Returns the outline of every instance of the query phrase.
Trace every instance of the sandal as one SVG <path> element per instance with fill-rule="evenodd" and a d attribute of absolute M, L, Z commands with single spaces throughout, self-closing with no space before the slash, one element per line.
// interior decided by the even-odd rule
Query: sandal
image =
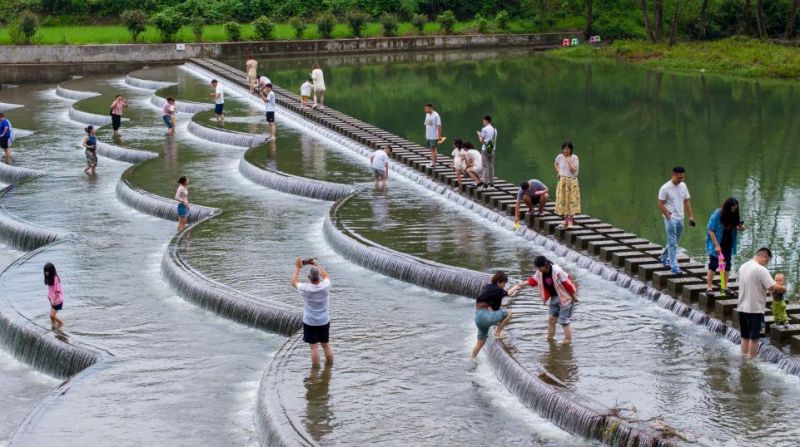
<path fill-rule="evenodd" d="M 708 297 L 712 297 L 713 295 L 713 291 L 712 289 L 708 289 L 705 291 L 705 295 Z"/>

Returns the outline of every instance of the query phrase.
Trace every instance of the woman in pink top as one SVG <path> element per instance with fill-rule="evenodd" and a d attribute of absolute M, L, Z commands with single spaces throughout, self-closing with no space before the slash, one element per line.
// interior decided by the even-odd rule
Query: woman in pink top
<path fill-rule="evenodd" d="M 114 136 L 118 136 L 118 131 L 121 126 L 122 115 L 123 113 L 123 108 L 128 106 L 126 98 L 121 95 L 117 95 L 112 103 L 110 112 L 112 120 L 112 125 Z"/>
<path fill-rule="evenodd" d="M 65 323 L 58 317 L 57 312 L 61 310 L 63 306 L 63 293 L 59 277 L 56 271 L 54 264 L 48 262 L 44 267 L 44 281 L 48 288 L 48 298 L 51 306 L 50 317 L 53 328 L 60 328 Z"/>
<path fill-rule="evenodd" d="M 165 124 L 168 130 L 168 134 L 173 134 L 175 125 L 176 117 L 176 108 L 175 99 L 171 96 L 169 96 L 162 110 L 162 117 Z"/>

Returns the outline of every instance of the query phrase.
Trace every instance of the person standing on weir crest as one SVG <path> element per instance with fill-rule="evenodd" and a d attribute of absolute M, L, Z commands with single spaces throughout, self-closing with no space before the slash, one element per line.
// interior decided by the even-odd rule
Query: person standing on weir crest
<path fill-rule="evenodd" d="M 257 78 L 257 71 L 258 63 L 253 57 L 252 53 L 250 53 L 246 62 L 246 68 L 247 80 L 250 92 L 253 93 L 255 89 Z"/>
<path fill-rule="evenodd" d="M 322 345 L 327 365 L 332 365 L 334 357 L 332 349 L 329 344 L 330 319 L 329 312 L 329 292 L 331 283 L 328 273 L 319 265 L 315 259 L 303 260 L 297 258 L 295 262 L 295 268 L 291 284 L 300 292 L 304 302 L 303 323 L 303 340 L 310 345 L 312 366 L 318 366 L 320 362 L 320 357 L 318 349 L 318 344 Z M 300 283 L 299 275 L 304 265 L 311 265 L 308 275 L 309 283 Z"/>
<path fill-rule="evenodd" d="M 272 89 L 272 84 L 270 82 L 264 86 L 264 90 L 261 91 L 261 96 L 266 106 L 266 120 L 270 130 L 270 139 L 274 141 L 276 133 L 275 115 L 276 105 L 276 99 L 274 91 Z"/>
<path fill-rule="evenodd" d="M 471 358 L 474 364 L 480 351 L 486 343 L 490 327 L 496 325 L 495 333 L 495 338 L 501 338 L 504 336 L 502 330 L 511 320 L 512 316 L 511 312 L 506 309 L 501 309 L 502 299 L 510 294 L 505 289 L 508 279 L 507 275 L 502 271 L 497 271 L 492 277 L 490 283 L 483 286 L 476 300 L 476 311 L 474 320 L 478 330 L 477 341 L 471 353 Z"/>
<path fill-rule="evenodd" d="M 509 295 L 514 296 L 520 289 L 530 286 L 538 286 L 541 298 L 546 305 L 550 301 L 549 305 L 548 330 L 547 339 L 552 341 L 555 337 L 555 325 L 557 321 L 562 326 L 564 333 L 564 341 L 572 341 L 572 331 L 570 326 L 575 304 L 579 302 L 577 296 L 577 288 L 563 269 L 543 256 L 537 256 L 533 262 L 538 271 L 526 280 L 516 285 L 509 290 Z"/>
<path fill-rule="evenodd" d="M 671 269 L 672 274 L 683 275 L 678 265 L 677 258 L 678 243 L 684 227 L 684 211 L 688 214 L 689 226 L 695 227 L 695 223 L 688 189 L 685 183 L 685 169 L 681 166 L 675 166 L 672 171 L 672 176 L 670 180 L 660 187 L 658 195 L 658 206 L 664 218 L 666 237 L 666 245 L 660 257 L 660 262 Z"/>
<path fill-rule="evenodd" d="M 533 179 L 521 183 L 516 195 L 515 214 L 515 227 L 519 225 L 520 213 L 520 208 L 521 202 L 527 205 L 529 213 L 533 215 L 533 209 L 534 205 L 538 206 L 538 213 L 542 214 L 544 210 L 544 206 L 549 200 L 549 190 L 544 183 L 537 179 Z"/>
<path fill-rule="evenodd" d="M 189 215 L 190 205 L 188 199 L 188 193 L 189 179 L 185 176 L 181 176 L 178 180 L 179 185 L 176 192 L 175 199 L 178 202 L 177 205 L 178 222 L 177 231 L 180 232 L 185 228 Z"/>
<path fill-rule="evenodd" d="M 121 126 L 121 121 L 123 112 L 123 108 L 128 106 L 126 98 L 118 94 L 112 103 L 110 112 L 112 120 L 113 137 L 118 137 L 119 133 L 118 132 Z"/>
<path fill-rule="evenodd" d="M 483 170 L 483 182 L 477 187 L 494 188 L 494 161 L 497 136 L 497 131 L 492 125 L 491 116 L 487 115 L 482 118 L 483 129 L 476 132 L 480 142 L 482 144 L 481 151 Z"/>
<path fill-rule="evenodd" d="M 313 82 L 313 87 L 314 103 L 311 108 L 319 108 L 319 110 L 324 110 L 324 99 L 326 88 L 323 71 L 321 69 L 319 64 L 315 63 L 312 67 L 312 71 L 310 75 Z"/>
<path fill-rule="evenodd" d="M 383 146 L 383 149 L 375 151 L 374 153 L 369 156 L 369 161 L 374 175 L 375 187 L 376 191 L 381 183 L 383 188 L 386 189 L 387 187 L 389 172 L 389 158 L 392 152 L 391 146 Z"/>
<path fill-rule="evenodd" d="M 773 279 L 766 267 L 772 257 L 771 251 L 767 247 L 762 247 L 756 253 L 755 257 L 742 265 L 739 269 L 739 291 L 737 311 L 739 320 L 741 339 L 741 353 L 755 359 L 758 349 L 759 339 L 764 320 L 764 316 L 766 309 L 767 292 L 786 293 L 786 288 Z"/>
<path fill-rule="evenodd" d="M 224 90 L 222 85 L 215 78 L 211 82 L 212 87 L 216 90 L 210 96 L 214 99 L 216 120 L 217 125 L 224 125 L 224 116 L 223 112 L 224 104 Z"/>
<path fill-rule="evenodd" d="M 437 158 L 438 144 L 443 141 L 441 135 L 442 122 L 440 116 L 434 109 L 433 104 L 429 103 L 424 105 L 424 110 L 426 114 L 424 123 L 426 139 L 426 147 L 430 149 L 432 162 L 429 166 L 435 166 L 437 162 Z"/>

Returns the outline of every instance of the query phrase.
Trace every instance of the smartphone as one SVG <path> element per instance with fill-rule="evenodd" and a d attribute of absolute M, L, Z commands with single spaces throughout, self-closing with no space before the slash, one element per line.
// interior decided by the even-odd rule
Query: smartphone
<path fill-rule="evenodd" d="M 304 259 L 300 262 L 302 262 L 302 265 L 309 265 L 313 263 L 314 260 L 315 262 L 315 258 L 307 258 L 309 259 Z"/>

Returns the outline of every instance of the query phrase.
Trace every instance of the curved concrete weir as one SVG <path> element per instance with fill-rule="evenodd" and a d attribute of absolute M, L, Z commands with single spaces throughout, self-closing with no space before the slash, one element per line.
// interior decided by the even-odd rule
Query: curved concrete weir
<path fill-rule="evenodd" d="M 14 249 L 28 251 L 36 249 L 61 239 L 64 237 L 62 234 L 36 225 L 13 216 L 0 205 L 0 238 Z"/>
<path fill-rule="evenodd" d="M 134 209 L 145 214 L 164 219 L 177 221 L 177 201 L 159 196 L 148 192 L 134 186 L 126 179 L 124 173 L 123 176 L 117 183 L 116 192 L 117 197 L 121 202 Z M 197 205 L 191 205 L 189 212 L 188 222 L 192 222 L 197 221 L 216 213 L 218 209 Z"/>
<path fill-rule="evenodd" d="M 100 96 L 100 93 L 89 91 L 82 91 L 69 89 L 58 85 L 55 91 L 55 95 L 65 99 L 77 101 L 80 100 Z"/>
<path fill-rule="evenodd" d="M 119 161 L 130 163 L 137 163 L 154 158 L 158 158 L 159 154 L 154 152 L 131 149 L 118 146 L 98 141 L 97 144 L 97 153 L 102 156 Z"/>
<path fill-rule="evenodd" d="M 243 147 L 252 147 L 263 143 L 267 141 L 269 137 L 268 135 L 260 135 L 221 130 L 212 128 L 198 124 L 193 121 L 189 121 L 187 128 L 189 133 L 201 139 L 212 142 L 229 145 Z"/>
<path fill-rule="evenodd" d="M 214 109 L 214 104 L 208 103 L 202 103 L 187 101 L 176 99 L 176 108 L 178 112 L 191 113 L 196 113 Z M 166 99 L 155 94 L 151 96 L 150 101 L 155 107 L 163 108 L 167 101 Z"/>
<path fill-rule="evenodd" d="M 98 127 L 108 125 L 112 123 L 111 115 L 102 115 L 81 111 L 74 108 L 74 106 L 68 110 L 68 115 L 71 120 L 81 123 Z"/>
<path fill-rule="evenodd" d="M 294 195 L 323 200 L 337 200 L 349 195 L 354 191 L 352 186 L 304 178 L 283 173 L 282 172 L 256 166 L 249 162 L 245 156 L 239 162 L 239 172 L 250 181 L 268 188 Z"/>
<path fill-rule="evenodd" d="M 44 171 L 6 164 L 0 162 L 0 182 L 8 184 L 14 184 L 24 179 L 39 177 L 45 175 Z"/>
<path fill-rule="evenodd" d="M 159 89 L 175 85 L 177 84 L 174 82 L 170 82 L 150 80 L 143 79 L 134 77 L 130 75 L 127 75 L 124 82 L 126 84 L 133 87 L 145 90 L 159 90 Z"/>
<path fill-rule="evenodd" d="M 161 267 L 162 275 L 176 292 L 185 299 L 226 318 L 257 328 L 289 336 L 302 327 L 302 311 L 294 309 L 280 303 L 271 303 L 261 298 L 243 293 L 208 278 L 192 268 L 180 257 L 180 247 L 182 242 L 192 228 L 202 221 L 188 227 L 184 232 L 178 234 L 172 239 L 162 260 Z"/>

